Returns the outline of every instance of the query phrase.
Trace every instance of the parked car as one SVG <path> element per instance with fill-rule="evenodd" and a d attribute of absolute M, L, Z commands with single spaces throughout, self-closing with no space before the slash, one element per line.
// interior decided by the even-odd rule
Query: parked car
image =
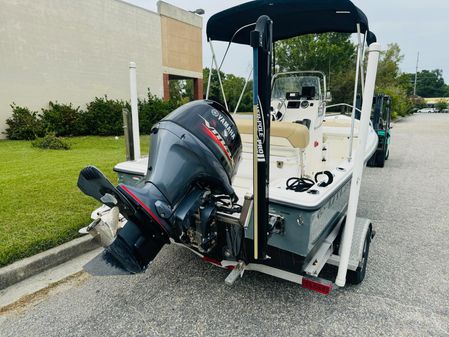
<path fill-rule="evenodd" d="M 449 113 L 449 109 L 447 108 L 445 109 L 443 109 L 439 112 L 444 113 Z"/>
<path fill-rule="evenodd" d="M 436 108 L 423 108 L 421 109 L 420 109 L 416 112 L 421 113 L 435 113 L 437 112 Z"/>

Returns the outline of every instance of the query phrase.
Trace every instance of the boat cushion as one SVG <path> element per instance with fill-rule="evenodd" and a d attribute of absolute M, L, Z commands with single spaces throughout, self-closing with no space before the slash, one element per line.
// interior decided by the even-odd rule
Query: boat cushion
<path fill-rule="evenodd" d="M 308 146 L 309 142 L 309 131 L 307 127 L 303 125 L 295 123 L 283 122 L 279 122 L 273 121 L 270 125 L 270 131 L 271 137 L 275 137 L 284 138 L 295 148 L 304 149 Z M 235 119 L 240 134 L 244 135 L 253 134 L 253 124 L 252 119 Z"/>

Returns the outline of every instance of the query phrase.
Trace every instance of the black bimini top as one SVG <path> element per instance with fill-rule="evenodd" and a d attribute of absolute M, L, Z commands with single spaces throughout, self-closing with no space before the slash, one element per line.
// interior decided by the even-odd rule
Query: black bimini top
<path fill-rule="evenodd" d="M 273 21 L 273 41 L 281 40 L 306 34 L 331 32 L 352 33 L 357 32 L 357 24 L 360 24 L 361 33 L 369 32 L 368 20 L 364 13 L 349 0 L 255 0 L 220 12 L 211 17 L 207 24 L 207 35 L 210 40 L 214 40 L 246 44 L 250 44 L 250 33 L 254 28 L 254 24 L 261 15 L 268 15 Z M 367 35 L 368 45 L 375 41 L 375 35 L 371 33 Z"/>

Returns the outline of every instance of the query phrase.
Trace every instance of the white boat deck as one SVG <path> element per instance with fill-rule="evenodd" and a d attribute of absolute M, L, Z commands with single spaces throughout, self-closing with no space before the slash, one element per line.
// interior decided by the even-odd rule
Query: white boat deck
<path fill-rule="evenodd" d="M 342 185 L 348 181 L 352 175 L 353 163 L 347 160 L 350 131 L 350 117 L 338 115 L 329 117 L 323 124 L 323 139 L 328 150 L 326 162 L 318 163 L 319 167 L 315 167 L 309 177 L 313 177 L 315 172 L 327 170 L 333 174 L 334 180 L 332 184 L 323 188 L 317 184 L 311 188 L 318 192 L 314 194 L 305 192 L 300 193 L 285 189 L 288 178 L 300 176 L 300 167 L 299 150 L 278 142 L 277 145 L 272 145 L 270 156 L 270 185 L 269 192 L 270 200 L 278 203 L 312 209 L 317 208 L 331 196 L 339 190 Z M 245 194 L 252 193 L 252 148 L 251 137 L 242 137 L 243 144 L 242 159 L 237 173 L 233 180 L 233 186 L 240 201 L 243 202 Z M 114 167 L 114 171 L 125 172 L 135 175 L 145 175 L 148 167 L 148 157 L 144 157 L 138 160 L 119 163 Z M 367 161 L 377 146 L 377 137 L 374 131 L 370 129 L 365 153 Z M 356 123 L 353 154 L 358 144 L 357 139 L 358 126 Z"/>

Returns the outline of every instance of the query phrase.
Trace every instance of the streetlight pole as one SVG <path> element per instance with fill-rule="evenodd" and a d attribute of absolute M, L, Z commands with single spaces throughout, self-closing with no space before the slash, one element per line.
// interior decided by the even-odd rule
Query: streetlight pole
<path fill-rule="evenodd" d="M 418 51 L 417 57 L 416 68 L 414 82 L 414 88 L 413 95 L 415 98 L 416 94 L 417 80 L 418 67 L 419 61 L 419 53 Z"/>

